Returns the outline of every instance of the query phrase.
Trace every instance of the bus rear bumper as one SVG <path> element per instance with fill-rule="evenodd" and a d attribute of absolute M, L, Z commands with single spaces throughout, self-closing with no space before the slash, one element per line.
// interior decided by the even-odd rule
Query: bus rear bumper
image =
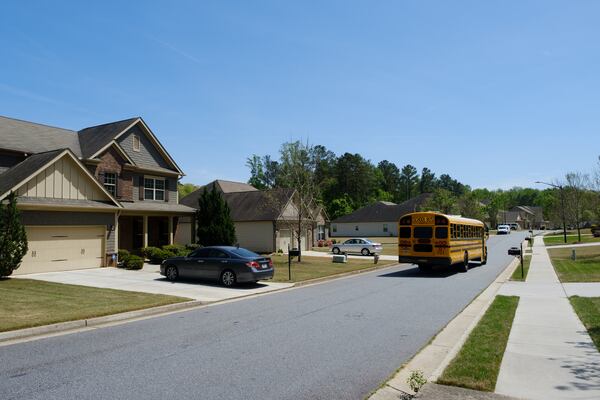
<path fill-rule="evenodd" d="M 398 256 L 398 262 L 401 263 L 416 264 L 433 265 L 448 266 L 453 264 L 451 258 L 441 257 L 424 257 L 402 256 Z"/>

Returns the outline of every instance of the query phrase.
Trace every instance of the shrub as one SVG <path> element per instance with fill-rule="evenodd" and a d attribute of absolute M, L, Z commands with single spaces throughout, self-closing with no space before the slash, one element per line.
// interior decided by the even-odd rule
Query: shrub
<path fill-rule="evenodd" d="M 118 252 L 118 263 L 117 265 L 121 267 L 124 266 L 125 262 L 130 256 L 130 252 L 124 249 L 119 249 Z"/>
<path fill-rule="evenodd" d="M 337 243 L 336 239 L 333 239 L 332 242 L 332 244 L 336 244 Z"/>
<path fill-rule="evenodd" d="M 141 257 L 134 255 L 130 255 L 125 259 L 124 263 L 124 267 L 127 269 L 132 270 L 138 270 L 143 268 L 144 263 L 144 259 Z"/>
<path fill-rule="evenodd" d="M 319 247 L 324 247 L 325 243 L 325 241 L 321 239 L 322 240 L 318 240 L 317 245 Z"/>
<path fill-rule="evenodd" d="M 151 259 L 153 254 L 160 249 L 156 247 L 149 246 L 141 249 L 139 250 L 141 256 L 147 259 Z"/>
<path fill-rule="evenodd" d="M 336 241 L 328 240 L 327 240 L 325 244 L 326 244 L 327 247 L 331 247 L 335 242 Z"/>
<path fill-rule="evenodd" d="M 175 256 L 187 256 L 191 251 L 184 246 L 175 244 L 171 245 L 166 245 L 162 247 L 163 250 L 173 254 Z"/>
<path fill-rule="evenodd" d="M 25 229 L 20 219 L 20 214 L 17 208 L 17 201 L 14 192 L 11 192 L 8 197 L 8 204 L 4 205 L 3 201 L 0 201 L 0 277 L 11 275 L 13 271 L 19 267 L 23 257 L 27 254 L 28 247 L 28 243 Z"/>
<path fill-rule="evenodd" d="M 278 254 L 283 254 L 283 251 L 280 247 L 277 251 Z"/>

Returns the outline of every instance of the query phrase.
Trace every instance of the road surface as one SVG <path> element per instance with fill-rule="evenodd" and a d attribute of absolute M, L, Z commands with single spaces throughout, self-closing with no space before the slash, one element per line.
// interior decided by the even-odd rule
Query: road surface
<path fill-rule="evenodd" d="M 423 275 L 413 266 L 405 265 L 263 296 L 95 330 L 0 347 L 0 399 L 358 399 L 362 399 L 390 376 L 401 364 L 409 359 L 491 282 L 513 258 L 507 255 L 507 249 L 523 240 L 525 232 L 495 237 L 489 240 L 489 260 L 487 266 L 474 266 L 467 274 L 446 270 Z"/>

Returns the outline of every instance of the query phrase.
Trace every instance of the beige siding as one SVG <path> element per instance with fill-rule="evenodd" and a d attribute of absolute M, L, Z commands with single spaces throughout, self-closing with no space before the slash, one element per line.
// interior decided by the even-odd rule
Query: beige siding
<path fill-rule="evenodd" d="M 397 222 L 359 222 L 355 223 L 331 223 L 330 237 L 382 237 L 397 236 Z M 384 233 L 384 224 L 387 224 L 388 231 Z M 337 232 L 334 232 L 334 227 L 336 228 Z M 358 230 L 356 230 L 356 226 L 358 226 Z"/>
<path fill-rule="evenodd" d="M 275 251 L 274 246 L 274 238 L 273 223 L 269 221 L 263 221 L 259 222 L 236 222 L 235 224 L 237 240 L 240 246 L 256 252 L 271 252 Z"/>
<path fill-rule="evenodd" d="M 71 159 L 66 155 L 58 160 L 34 177 L 20 187 L 17 192 L 18 196 L 37 197 L 67 199 L 76 200 L 108 200 L 108 196 L 94 184 L 91 178 Z"/>
<path fill-rule="evenodd" d="M 192 238 L 192 223 L 191 218 L 187 217 L 180 217 L 177 226 L 176 233 L 174 239 L 174 243 L 184 245 L 188 244 L 193 243 Z"/>

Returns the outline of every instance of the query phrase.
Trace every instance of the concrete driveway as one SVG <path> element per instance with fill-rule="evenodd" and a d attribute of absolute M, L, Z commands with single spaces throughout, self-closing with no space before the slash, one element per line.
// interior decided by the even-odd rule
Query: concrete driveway
<path fill-rule="evenodd" d="M 14 278 L 20 278 L 33 279 L 61 283 L 140 292 L 178 296 L 204 301 L 219 301 L 253 294 L 262 293 L 293 286 L 292 284 L 261 281 L 257 284 L 242 284 L 233 288 L 227 288 L 205 281 L 196 281 L 190 280 L 170 282 L 159 273 L 159 265 L 145 264 L 143 269 L 136 271 L 117 268 L 102 268 L 20 275 Z"/>

